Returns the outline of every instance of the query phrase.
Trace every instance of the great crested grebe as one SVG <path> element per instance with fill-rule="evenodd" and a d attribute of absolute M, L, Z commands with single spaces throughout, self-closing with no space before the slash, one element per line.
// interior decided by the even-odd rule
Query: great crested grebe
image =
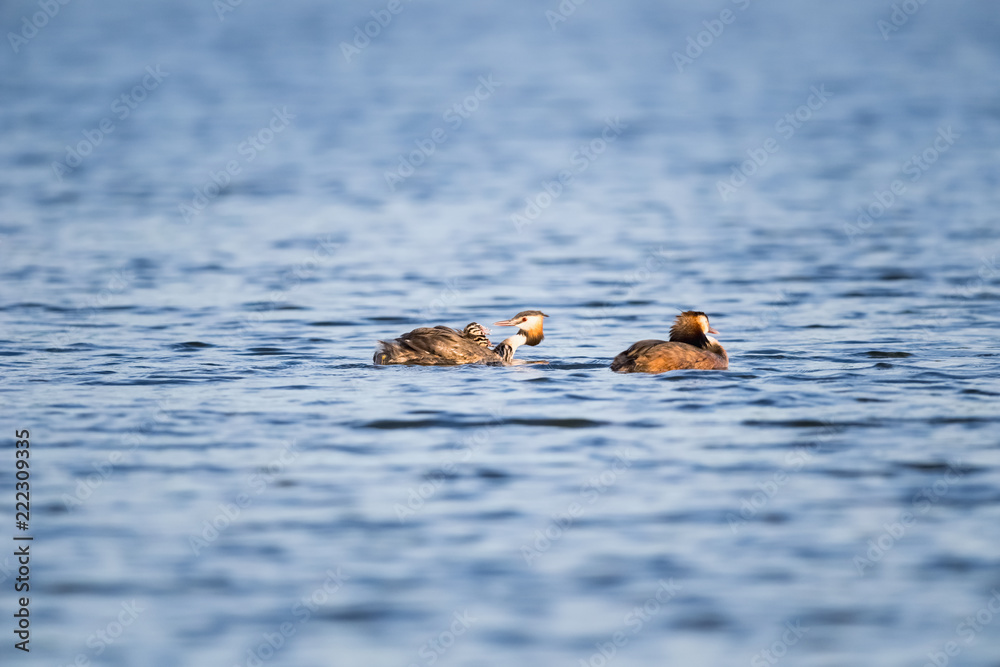
<path fill-rule="evenodd" d="M 548 316 L 537 310 L 521 311 L 511 319 L 496 322 L 495 326 L 518 326 L 518 332 L 491 349 L 487 330 L 476 322 L 470 323 L 462 332 L 443 326 L 417 328 L 391 341 L 380 341 L 372 361 L 377 365 L 405 364 L 410 365 L 440 365 L 483 364 L 506 365 L 511 363 L 514 352 L 521 345 L 536 345 L 543 340 L 543 319 Z"/>
<path fill-rule="evenodd" d="M 658 373 L 680 369 L 709 369 L 724 370 L 728 368 L 728 357 L 726 351 L 710 333 L 719 334 L 716 330 L 710 326 L 708 318 L 702 311 L 686 311 L 678 315 L 674 325 L 670 328 L 670 341 L 654 340 L 641 340 L 616 356 L 611 365 L 612 370 L 618 372 L 637 372 Z"/>

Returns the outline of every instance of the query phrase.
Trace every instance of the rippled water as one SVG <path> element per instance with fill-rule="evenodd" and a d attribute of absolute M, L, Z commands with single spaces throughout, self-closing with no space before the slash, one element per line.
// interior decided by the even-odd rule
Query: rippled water
<path fill-rule="evenodd" d="M 605 3 L 527 3 L 380 3 L 74 3 L 61 6 L 38 33 L 2 48 L 0 375 L 5 434 L 32 431 L 32 653 L 11 648 L 12 596 L 4 594 L 4 663 L 134 665 L 847 665 L 1000 664 L 1000 442 L 998 438 L 1000 18 L 991 2 L 927 3 L 893 23 L 892 3 Z M 530 307 L 549 313 L 542 345 L 518 350 L 518 367 L 372 367 L 374 342 L 422 325 L 498 321 Z M 613 356 L 638 339 L 664 337 L 677 308 L 706 310 L 731 356 L 730 371 L 618 376 L 606 369 Z M 21 31 L 40 5 L 15 1 L 0 9 L 4 33 Z M 6 555 L 0 573 L 10 591 L 13 556 Z"/>

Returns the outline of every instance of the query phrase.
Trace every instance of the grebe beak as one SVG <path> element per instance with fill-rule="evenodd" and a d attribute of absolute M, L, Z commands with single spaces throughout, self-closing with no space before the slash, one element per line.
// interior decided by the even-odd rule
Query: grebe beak
<path fill-rule="evenodd" d="M 523 321 L 506 320 L 494 322 L 494 326 L 517 326 Z"/>
<path fill-rule="evenodd" d="M 719 333 L 717 330 L 710 326 L 707 332 L 707 333 L 716 334 L 718 335 Z"/>

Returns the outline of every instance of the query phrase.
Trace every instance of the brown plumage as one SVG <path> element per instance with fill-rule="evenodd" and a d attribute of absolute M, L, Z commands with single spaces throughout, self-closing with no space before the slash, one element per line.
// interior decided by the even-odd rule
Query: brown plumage
<path fill-rule="evenodd" d="M 505 365 L 511 363 L 514 352 L 521 345 L 537 345 L 544 337 L 541 319 L 547 316 L 539 311 L 522 311 L 513 318 L 494 323 L 499 326 L 517 326 L 519 330 L 514 336 L 508 338 L 491 350 L 486 329 L 474 322 L 469 324 L 462 333 L 445 326 L 419 328 L 407 333 L 392 341 L 380 341 L 372 361 L 377 365 L 403 364 L 410 365 L 441 365 L 486 364 Z"/>
<path fill-rule="evenodd" d="M 674 325 L 670 328 L 670 341 L 654 340 L 644 340 L 636 343 L 616 356 L 611 365 L 612 370 L 618 372 L 637 372 L 660 373 L 672 370 L 689 369 L 724 370 L 728 368 L 728 356 L 725 350 L 709 333 L 719 333 L 709 325 L 708 317 L 701 311 L 686 311 L 678 315 Z"/>

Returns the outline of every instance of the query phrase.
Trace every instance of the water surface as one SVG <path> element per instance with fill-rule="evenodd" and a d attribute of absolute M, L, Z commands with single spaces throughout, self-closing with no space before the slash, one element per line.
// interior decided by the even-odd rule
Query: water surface
<path fill-rule="evenodd" d="M 998 427 L 1000 23 L 992 3 L 927 4 L 883 38 L 892 3 L 585 3 L 559 21 L 557 4 L 407 2 L 358 52 L 343 48 L 388 6 L 376 3 L 243 4 L 78 2 L 69 3 L 17 51 L 4 50 L 0 200 L 0 395 L 6 430 L 31 429 L 33 490 L 32 654 L 2 648 L 11 664 L 278 665 L 922 665 L 945 654 L 951 664 L 997 666 L 1000 490 Z M 491 323 L 532 307 L 548 312 L 545 342 L 516 354 L 531 363 L 508 368 L 372 367 L 375 341 L 427 324 Z M 732 359 L 729 371 L 618 376 L 606 369 L 612 357 L 638 339 L 664 337 L 678 308 L 707 311 Z M 38 5 L 19 1 L 0 10 L 4 32 L 17 30 Z M 66 161 L 106 120 L 113 125 L 70 172 Z"/>

